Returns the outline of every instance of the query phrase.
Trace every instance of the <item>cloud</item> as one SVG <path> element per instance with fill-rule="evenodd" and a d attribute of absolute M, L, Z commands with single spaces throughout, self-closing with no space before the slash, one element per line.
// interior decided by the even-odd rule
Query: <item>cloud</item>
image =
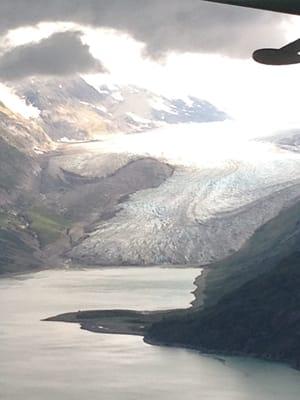
<path fill-rule="evenodd" d="M 278 47 L 284 44 L 284 32 L 281 22 L 290 17 L 279 14 L 236 7 L 206 3 L 200 0 L 76 0 L 1 0 L 1 14 L 0 31 L 4 32 L 17 27 L 36 24 L 45 21 L 68 21 L 98 27 L 107 27 L 127 32 L 137 39 L 146 43 L 148 53 L 156 56 L 168 51 L 218 53 L 235 57 L 248 57 L 254 49 L 265 46 Z"/>
<path fill-rule="evenodd" d="M 81 42 L 80 36 L 80 32 L 72 32 L 55 33 L 48 38 L 32 44 L 28 44 L 16 47 L 2 54 L 0 58 L 0 78 L 4 80 L 15 80 L 34 75 L 70 75 L 78 73 L 103 72 L 104 68 L 99 61 L 93 58 L 89 51 L 89 47 Z"/>

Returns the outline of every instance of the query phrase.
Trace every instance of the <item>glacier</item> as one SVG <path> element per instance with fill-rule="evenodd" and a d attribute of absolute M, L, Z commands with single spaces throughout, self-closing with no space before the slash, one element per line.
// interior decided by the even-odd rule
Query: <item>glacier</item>
<path fill-rule="evenodd" d="M 300 155 L 280 148 L 272 143 L 255 139 L 256 132 L 230 121 L 225 123 L 195 124 L 183 124 L 172 128 L 168 127 L 133 135 L 114 135 L 96 144 L 98 152 L 119 154 L 120 157 L 129 156 L 144 156 L 156 158 L 175 167 L 174 174 L 158 187 L 137 192 L 130 196 L 129 200 L 119 206 L 119 211 L 112 219 L 100 222 L 86 238 L 71 250 L 70 256 L 73 260 L 89 264 L 115 265 L 205 264 L 222 259 L 241 248 L 259 227 L 280 213 L 282 209 L 295 203 L 300 198 Z"/>

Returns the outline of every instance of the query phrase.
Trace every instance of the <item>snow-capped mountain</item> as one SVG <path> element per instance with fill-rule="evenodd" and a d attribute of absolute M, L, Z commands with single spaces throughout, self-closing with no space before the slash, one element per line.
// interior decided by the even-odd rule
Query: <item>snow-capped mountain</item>
<path fill-rule="evenodd" d="M 0 272 L 20 270 L 40 265 L 44 256 L 48 261 L 50 253 L 56 256 L 69 248 L 68 226 L 74 222 L 74 229 L 70 228 L 71 243 L 85 236 L 84 230 L 100 218 L 109 219 L 115 212 L 115 206 L 120 202 L 125 202 L 128 196 L 141 190 L 157 187 L 173 173 L 173 167 L 153 157 L 144 157 L 136 153 L 113 156 L 109 151 L 106 155 L 96 149 L 105 140 L 94 144 L 94 139 L 118 137 L 132 137 L 141 135 L 126 135 L 122 133 L 140 133 L 157 127 L 184 122 L 202 122 L 225 119 L 226 115 L 207 102 L 195 98 L 181 99 L 168 99 L 140 88 L 132 87 L 103 86 L 95 88 L 79 77 L 71 79 L 32 79 L 22 81 L 10 88 L 1 88 L 0 119 L 0 165 L 1 169 L 0 190 L 0 232 L 7 242 L 1 248 Z M 89 143 L 67 144 L 68 141 L 93 142 Z M 106 135 L 115 132 L 123 134 Z M 55 245 L 59 240 L 59 250 Z"/>
<path fill-rule="evenodd" d="M 151 92 L 142 88 L 131 86 L 110 86 L 104 85 L 96 88 L 90 85 L 82 78 L 78 77 L 67 80 L 53 79 L 45 80 L 36 78 L 21 82 L 16 89 L 18 94 L 25 99 L 27 103 L 37 108 L 40 112 L 39 117 L 46 132 L 55 140 L 81 140 L 94 139 L 104 133 L 113 132 L 122 132 L 127 133 L 138 132 L 159 127 L 166 124 L 176 124 L 186 122 L 199 122 L 219 121 L 227 118 L 226 114 L 219 110 L 207 101 L 192 97 L 184 99 L 170 99 Z"/>
<path fill-rule="evenodd" d="M 299 154 L 279 148 L 277 144 L 248 140 L 241 132 L 242 127 L 230 121 L 213 123 L 197 123 L 226 117 L 207 102 L 196 99 L 173 100 L 133 87 L 101 87 L 96 89 L 79 78 L 63 82 L 58 80 L 22 82 L 16 89 L 31 106 L 39 110 L 35 119 L 23 121 L 14 116 L 2 117 L 2 123 L 7 125 L 7 134 L 14 146 L 13 138 L 24 138 L 29 147 L 34 148 L 45 137 L 56 151 L 43 154 L 36 160 L 36 174 L 30 173 L 34 181 L 27 191 L 22 189 L 22 204 L 9 206 L 9 211 L 17 212 L 17 235 L 24 224 L 23 217 L 27 217 L 25 229 L 28 234 L 41 241 L 37 244 L 46 260 L 61 255 L 83 263 L 108 265 L 133 264 L 203 264 L 222 259 L 239 250 L 259 227 L 278 215 L 286 207 L 292 205 L 299 200 L 300 161 Z M 32 172 L 19 155 L 19 162 L 11 158 L 10 175 L 18 176 L 23 183 L 23 169 Z M 52 143 L 45 132 L 58 141 L 81 140 L 86 143 L 68 144 Z M 15 232 L 15 218 L 4 225 L 5 231 Z M 30 133 L 38 138 L 33 143 L 26 139 Z M 7 203 L 8 190 L 4 190 L 2 204 Z M 140 132 L 137 134 L 106 134 L 112 132 Z M 12 121 L 25 127 L 16 131 Z M 8 150 L 2 145 L 4 162 Z M 93 141 L 87 139 L 100 138 L 102 133 L 106 139 Z M 35 134 L 34 125 L 39 128 Z"/>

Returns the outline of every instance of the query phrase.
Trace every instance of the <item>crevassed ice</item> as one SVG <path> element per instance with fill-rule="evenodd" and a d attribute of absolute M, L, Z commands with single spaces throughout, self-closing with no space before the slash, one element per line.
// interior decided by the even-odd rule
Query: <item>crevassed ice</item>
<path fill-rule="evenodd" d="M 122 205 L 122 210 L 112 219 L 99 225 L 93 234 L 72 251 L 72 257 L 83 257 L 89 262 L 116 264 L 124 262 L 138 264 L 185 263 L 205 263 L 222 258 L 241 247 L 260 225 L 277 215 L 281 209 L 299 199 L 300 158 L 297 154 L 281 150 L 270 144 L 258 142 L 234 134 L 222 135 L 222 131 L 215 131 L 209 127 L 202 130 L 193 126 L 181 126 L 180 129 L 163 129 L 143 134 L 117 138 L 105 143 L 106 151 L 135 153 L 141 155 L 145 154 L 164 159 L 177 165 L 174 175 L 158 188 L 141 191 L 130 197 L 130 201 Z"/>

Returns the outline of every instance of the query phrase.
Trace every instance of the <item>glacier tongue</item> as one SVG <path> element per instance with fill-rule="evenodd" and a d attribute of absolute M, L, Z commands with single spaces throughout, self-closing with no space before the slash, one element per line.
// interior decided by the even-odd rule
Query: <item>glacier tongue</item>
<path fill-rule="evenodd" d="M 114 265 L 125 264 L 146 264 L 181 263 L 203 264 L 224 258 L 241 247 L 257 228 L 278 214 L 282 209 L 298 200 L 300 196 L 300 156 L 292 153 L 278 150 L 275 146 L 252 142 L 241 142 L 237 148 L 237 142 L 225 143 L 223 156 L 214 160 L 212 147 L 219 145 L 215 138 L 220 138 L 219 134 L 209 139 L 203 135 L 202 140 L 197 139 L 197 146 L 203 146 L 199 151 L 199 161 L 195 156 L 195 147 L 188 136 L 190 127 L 181 132 L 182 147 L 177 136 L 170 139 L 169 132 L 163 137 L 164 131 L 152 133 L 152 138 L 148 134 L 109 140 L 103 145 L 107 153 L 109 146 L 113 152 L 133 152 L 137 154 L 146 154 L 157 157 L 161 154 L 170 161 L 183 164 L 185 159 L 192 160 L 183 152 L 193 151 L 192 165 L 177 165 L 174 175 L 157 188 L 141 191 L 131 196 L 130 200 L 122 205 L 122 210 L 113 218 L 98 225 L 94 232 L 71 251 L 71 257 L 79 261 L 92 264 Z M 171 146 L 176 142 L 176 149 L 170 149 L 165 145 Z M 229 147 L 234 143 L 235 149 Z M 174 152 L 178 153 L 177 159 Z M 154 145 L 155 140 L 159 141 Z"/>

